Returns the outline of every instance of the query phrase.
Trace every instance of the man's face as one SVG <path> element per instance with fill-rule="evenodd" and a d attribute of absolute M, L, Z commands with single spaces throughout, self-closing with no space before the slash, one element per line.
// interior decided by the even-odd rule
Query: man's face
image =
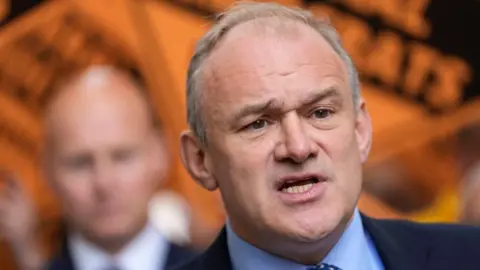
<path fill-rule="evenodd" d="M 356 114 L 352 98 L 352 92 L 345 65 L 324 39 L 312 29 L 302 25 L 297 25 L 297 34 L 273 35 L 264 30 L 257 34 L 253 26 L 246 23 L 233 29 L 211 55 L 205 67 L 205 93 L 202 106 L 207 130 L 207 145 L 205 149 L 205 166 L 211 177 L 205 181 L 214 181 L 220 188 L 230 220 L 235 231 L 248 240 L 258 237 L 267 232 L 306 242 L 316 241 L 325 237 L 341 224 L 346 225 L 356 205 L 361 187 L 361 165 L 368 154 L 371 136 L 370 120 L 362 104 Z"/>
<path fill-rule="evenodd" d="M 161 159 L 163 150 L 154 135 L 144 104 L 137 96 L 118 90 L 118 94 L 106 93 L 92 94 L 96 89 L 92 89 L 90 93 L 86 90 L 83 95 L 73 94 L 75 98 L 67 94 L 55 105 L 52 128 L 50 156 L 50 179 L 59 196 L 67 219 L 74 228 L 88 237 L 113 241 L 130 237 L 143 227 L 147 219 L 148 203 L 157 186 L 161 171 L 159 166 L 165 161 Z"/>

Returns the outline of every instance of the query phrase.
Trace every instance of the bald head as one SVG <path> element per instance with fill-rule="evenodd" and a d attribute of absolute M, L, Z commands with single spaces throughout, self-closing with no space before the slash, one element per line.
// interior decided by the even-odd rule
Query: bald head
<path fill-rule="evenodd" d="M 118 250 L 142 229 L 147 219 L 149 199 L 153 194 L 167 167 L 164 144 L 152 124 L 154 117 L 153 109 L 139 85 L 127 74 L 110 67 L 99 66 L 88 69 L 58 84 L 57 94 L 48 106 L 45 127 L 47 143 L 46 168 L 47 176 L 62 201 L 62 205 L 67 221 L 73 229 L 79 232 L 96 244 L 110 251 Z"/>
<path fill-rule="evenodd" d="M 59 128 L 78 123 L 82 118 L 97 119 L 96 115 L 101 116 L 108 112 L 134 122 L 145 125 L 145 127 L 156 126 L 157 122 L 154 109 L 148 100 L 147 93 L 134 78 L 127 73 L 113 67 L 107 66 L 94 66 L 67 78 L 59 83 L 56 87 L 56 94 L 47 107 L 45 118 L 45 127 L 47 143 L 51 143 L 55 142 L 55 136 Z"/>

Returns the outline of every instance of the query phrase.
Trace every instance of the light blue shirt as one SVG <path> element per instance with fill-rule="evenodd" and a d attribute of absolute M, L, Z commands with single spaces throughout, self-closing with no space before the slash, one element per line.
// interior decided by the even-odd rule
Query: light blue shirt
<path fill-rule="evenodd" d="M 336 266 L 343 270 L 384 270 L 384 267 L 375 247 L 368 234 L 364 229 L 359 211 L 356 209 L 352 220 L 338 242 L 331 250 L 321 263 L 325 263 Z M 227 223 L 227 243 L 232 264 L 234 270 L 305 270 L 312 265 L 302 265 L 292 261 L 273 255 L 255 247 L 241 239 L 233 232 Z"/>

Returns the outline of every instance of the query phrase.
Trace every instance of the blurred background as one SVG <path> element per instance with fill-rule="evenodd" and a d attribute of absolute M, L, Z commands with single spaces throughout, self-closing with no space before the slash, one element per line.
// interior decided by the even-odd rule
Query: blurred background
<path fill-rule="evenodd" d="M 319 16 L 328 15 L 340 33 L 344 44 L 360 71 L 364 96 L 373 119 L 374 141 L 371 155 L 365 167 L 364 192 L 360 200 L 360 209 L 370 216 L 388 218 L 404 218 L 424 222 L 474 222 L 480 210 L 480 157 L 480 38 L 477 34 L 480 23 L 480 1 L 418 0 L 346 0 L 318 1 L 282 0 L 284 4 L 306 7 Z M 68 71 L 97 63 L 107 63 L 127 68 L 142 77 L 146 83 L 161 120 L 168 131 L 174 155 L 168 185 L 153 199 L 151 212 L 153 219 L 172 220 L 168 224 L 159 221 L 158 226 L 177 240 L 202 249 L 214 239 L 225 218 L 220 197 L 215 193 L 206 192 L 194 183 L 184 170 L 178 155 L 178 134 L 186 127 L 185 104 L 185 79 L 187 65 L 195 43 L 209 25 L 212 15 L 231 5 L 232 0 L 89 0 L 67 1 L 0 0 L 0 167 L 16 172 L 39 213 L 42 242 L 46 249 L 53 250 L 59 243 L 60 214 L 58 204 L 41 175 L 39 158 L 43 109 L 51 96 L 49 90 L 52 83 Z M 15 269 L 7 245 L 0 245 L 0 265 L 2 269 Z"/>

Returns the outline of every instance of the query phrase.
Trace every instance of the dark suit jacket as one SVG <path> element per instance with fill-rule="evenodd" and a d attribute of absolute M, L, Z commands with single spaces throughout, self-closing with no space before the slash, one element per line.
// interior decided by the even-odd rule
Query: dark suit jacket
<path fill-rule="evenodd" d="M 170 247 L 166 263 L 165 268 L 162 267 L 158 270 L 169 270 L 180 264 L 185 263 L 197 255 L 192 251 L 188 249 L 178 246 L 174 244 L 170 244 Z M 75 270 L 71 256 L 69 250 L 65 244 L 64 244 L 57 256 L 52 260 L 46 268 L 48 270 Z"/>
<path fill-rule="evenodd" d="M 394 220 L 376 220 L 362 215 L 363 226 L 371 236 L 384 265 L 386 270 L 451 270 L 455 269 L 470 270 L 480 270 L 480 228 L 476 228 L 457 225 L 423 224 Z M 226 234 L 224 229 L 207 251 L 190 262 L 175 270 L 232 270 L 226 239 Z"/>

